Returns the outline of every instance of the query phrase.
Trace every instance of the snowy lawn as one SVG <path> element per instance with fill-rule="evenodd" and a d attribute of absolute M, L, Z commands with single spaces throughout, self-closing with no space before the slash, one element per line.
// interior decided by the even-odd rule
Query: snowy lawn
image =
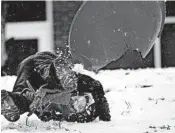
<path fill-rule="evenodd" d="M 28 118 L 28 123 L 26 124 L 27 114 L 23 114 L 18 122 L 13 123 L 8 121 L 1 115 L 1 133 L 7 133 L 11 132 L 15 133 L 20 132 L 49 132 L 70 133 L 68 132 L 77 133 L 156 133 L 175 133 L 175 68 L 163 69 L 150 69 L 138 70 L 134 71 L 128 70 L 102 71 L 97 74 L 78 68 L 81 73 L 84 73 L 93 77 L 101 82 L 106 92 L 106 96 L 108 100 L 110 106 L 112 118 L 112 122 L 102 122 L 97 119 L 90 123 L 73 123 L 63 122 L 61 123 L 53 121 L 47 122 L 46 123 L 42 122 L 34 115 Z M 15 76 L 7 76 L 5 77 L 1 77 L 1 89 L 13 90 L 12 88 L 16 78 Z"/>

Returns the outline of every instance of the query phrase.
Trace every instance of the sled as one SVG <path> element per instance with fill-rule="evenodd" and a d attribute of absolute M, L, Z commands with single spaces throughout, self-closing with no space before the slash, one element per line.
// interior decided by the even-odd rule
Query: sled
<path fill-rule="evenodd" d="M 137 50 L 142 53 L 143 59 L 147 55 L 153 46 L 157 38 L 160 37 L 163 28 L 165 17 L 165 3 L 162 1 L 101 1 L 87 1 L 82 4 L 80 8 L 77 12 L 74 18 L 70 28 L 69 39 L 69 45 L 71 53 L 75 58 L 79 59 L 83 62 L 86 69 L 97 69 L 101 68 L 112 61 L 117 59 L 123 55 L 123 53 L 129 49 L 133 50 Z"/>

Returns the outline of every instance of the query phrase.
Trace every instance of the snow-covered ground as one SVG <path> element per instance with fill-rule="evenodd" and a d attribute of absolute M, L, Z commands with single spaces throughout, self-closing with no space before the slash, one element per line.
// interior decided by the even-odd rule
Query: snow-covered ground
<path fill-rule="evenodd" d="M 175 133 L 175 68 L 163 69 L 150 69 L 138 70 L 134 71 L 128 70 L 102 71 L 97 74 L 91 72 L 85 71 L 79 67 L 77 70 L 88 75 L 90 75 L 101 82 L 106 92 L 106 96 L 110 105 L 111 113 L 112 117 L 112 121 L 108 122 L 102 122 L 97 119 L 90 123 L 73 123 L 63 122 L 61 123 L 53 121 L 47 122 L 46 123 L 42 122 L 34 115 L 28 118 L 28 123 L 26 126 L 26 114 L 23 114 L 18 122 L 9 122 L 1 115 L 1 129 L 2 133 L 7 133 L 11 132 L 15 133 L 20 132 L 50 132 L 69 133 L 67 132 L 76 133 L 156 133 Z M 7 76 L 5 77 L 1 77 L 1 89 L 11 90 L 15 81 L 16 77 L 14 76 Z"/>

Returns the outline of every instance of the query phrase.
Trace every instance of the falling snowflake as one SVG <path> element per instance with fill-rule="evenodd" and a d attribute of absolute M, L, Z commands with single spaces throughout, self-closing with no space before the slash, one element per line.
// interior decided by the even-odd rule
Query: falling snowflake
<path fill-rule="evenodd" d="M 88 45 L 92 42 L 90 40 L 87 41 Z"/>
<path fill-rule="evenodd" d="M 127 32 L 124 32 L 125 37 L 127 34 Z"/>

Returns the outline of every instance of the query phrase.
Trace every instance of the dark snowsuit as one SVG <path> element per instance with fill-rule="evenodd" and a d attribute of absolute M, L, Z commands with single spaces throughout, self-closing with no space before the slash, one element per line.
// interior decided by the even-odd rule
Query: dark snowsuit
<path fill-rule="evenodd" d="M 19 66 L 17 77 L 13 90 L 13 92 L 21 92 L 26 88 L 28 88 L 26 81 L 27 80 L 31 83 L 32 87 L 36 90 L 40 88 L 42 85 L 47 84 L 47 88 L 51 89 L 58 88 L 61 90 L 66 91 L 71 91 L 72 93 L 76 93 L 78 92 L 79 94 L 87 92 L 92 94 L 93 98 L 95 102 L 89 108 L 89 112 L 85 111 L 81 113 L 77 113 L 71 114 L 68 117 L 64 118 L 67 121 L 88 122 L 93 120 L 97 117 L 99 116 L 99 119 L 106 121 L 110 121 L 109 106 L 105 97 L 104 98 L 104 93 L 103 88 L 99 81 L 95 80 L 90 77 L 89 76 L 78 73 L 78 74 L 72 71 L 73 75 L 74 76 L 68 74 L 66 78 L 66 80 L 71 81 L 75 79 L 75 81 L 69 83 L 63 87 L 61 80 L 64 81 L 63 77 L 60 81 L 57 74 L 57 71 L 61 71 L 58 73 L 63 73 L 61 68 L 69 66 L 69 62 L 66 62 L 66 59 L 57 56 L 50 52 L 40 52 L 27 58 L 24 61 L 23 60 Z M 13 98 L 20 109 L 20 113 L 28 112 L 29 111 L 29 107 L 32 102 L 32 100 L 28 99 L 25 97 L 19 97 L 18 95 L 14 95 Z M 46 113 L 39 117 L 41 120 L 45 121 L 49 120 L 48 116 L 50 116 L 47 111 Z M 34 112 L 38 115 L 40 113 L 38 112 Z M 62 117 L 60 114 L 60 119 L 62 119 Z"/>

